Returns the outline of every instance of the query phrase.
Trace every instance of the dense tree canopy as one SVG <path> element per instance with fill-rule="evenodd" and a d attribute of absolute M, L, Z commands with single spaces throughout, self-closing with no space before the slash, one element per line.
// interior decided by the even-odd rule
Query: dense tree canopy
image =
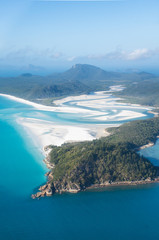
<path fill-rule="evenodd" d="M 152 165 L 148 160 L 136 153 L 136 148 L 151 141 L 155 141 L 156 137 L 159 133 L 159 118 L 154 118 L 149 120 L 137 121 L 127 123 L 120 127 L 115 129 L 115 128 L 110 129 L 111 133 L 111 136 L 90 142 L 65 144 L 60 147 L 52 146 L 50 157 L 51 162 L 56 166 L 52 171 L 53 177 L 53 183 L 60 188 L 68 188 L 77 185 L 81 190 L 94 184 L 102 184 L 106 182 L 125 181 L 130 181 L 143 180 L 149 178 L 154 179 L 157 175 L 157 168 Z"/>

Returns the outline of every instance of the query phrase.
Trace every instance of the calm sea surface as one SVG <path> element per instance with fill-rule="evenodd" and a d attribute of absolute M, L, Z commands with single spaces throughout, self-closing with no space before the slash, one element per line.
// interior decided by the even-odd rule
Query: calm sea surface
<path fill-rule="evenodd" d="M 42 161 L 44 157 L 38 148 L 34 146 L 32 140 L 23 130 L 20 126 L 17 126 L 16 120 L 18 116 L 38 117 L 47 120 L 53 118 L 58 121 L 58 116 L 54 113 L 43 114 L 29 106 L 0 97 L 0 151 L 1 155 L 0 160 L 0 240 L 44 240 L 83 240 L 87 239 L 95 240 L 99 239 L 116 240 L 142 240 L 159 239 L 159 184 L 154 184 L 132 187 L 117 187 L 104 189 L 101 191 L 96 191 L 83 192 L 75 195 L 71 194 L 54 195 L 53 197 L 44 198 L 39 200 L 32 200 L 30 196 L 38 187 L 46 181 L 44 175 L 47 170 Z M 143 149 L 142 153 L 157 165 L 159 160 L 159 141 L 153 148 Z"/>

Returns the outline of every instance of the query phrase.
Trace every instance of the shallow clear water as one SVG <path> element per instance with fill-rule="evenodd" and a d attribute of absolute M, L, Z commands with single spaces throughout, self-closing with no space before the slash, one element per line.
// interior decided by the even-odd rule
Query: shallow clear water
<path fill-rule="evenodd" d="M 140 154 L 149 159 L 153 164 L 153 165 L 158 166 L 159 166 L 159 139 L 158 139 L 155 144 L 155 145 L 149 148 L 142 149 L 140 152 Z"/>
<path fill-rule="evenodd" d="M 40 240 L 44 239 L 51 240 L 79 240 L 92 239 L 125 240 L 142 239 L 146 240 L 159 238 L 158 218 L 159 214 L 159 184 L 154 184 L 132 187 L 119 187 L 109 188 L 98 191 L 93 191 L 85 192 L 73 195 L 73 194 L 54 195 L 53 197 L 36 200 L 29 198 L 34 190 L 35 192 L 39 185 L 43 184 L 46 180 L 44 175 L 47 170 L 42 161 L 44 157 L 37 147 L 35 146 L 30 138 L 16 122 L 17 116 L 31 116 L 43 119 L 53 119 L 59 121 L 65 121 L 59 119 L 57 114 L 38 111 L 29 106 L 0 97 L 0 149 L 1 153 L 0 162 L 0 239 L 5 240 Z M 159 159 L 159 148 L 158 143 L 155 147 L 144 150 L 143 154 L 151 158 Z"/>

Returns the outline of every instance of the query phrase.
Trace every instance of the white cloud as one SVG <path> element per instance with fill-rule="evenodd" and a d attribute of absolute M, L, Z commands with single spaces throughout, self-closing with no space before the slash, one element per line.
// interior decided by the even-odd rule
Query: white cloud
<path fill-rule="evenodd" d="M 150 56 L 154 53 L 153 52 L 146 48 L 142 48 L 144 49 L 137 49 L 127 54 L 126 53 L 126 58 L 129 60 L 133 60 L 147 58 L 152 57 Z"/>
<path fill-rule="evenodd" d="M 6 52 L 5 50 L 0 52 L 0 56 L 1 60 L 7 60 L 5 61 L 14 60 L 16 61 L 21 60 L 29 60 L 35 59 L 33 60 L 40 59 L 46 59 L 55 60 L 60 59 L 64 57 L 63 53 L 54 51 L 53 49 L 44 49 L 40 50 L 38 49 L 34 49 L 30 47 L 24 47 L 26 48 L 16 49 L 17 48 L 8 49 Z"/>
<path fill-rule="evenodd" d="M 110 52 L 104 54 L 90 55 L 87 56 L 88 59 L 97 59 L 101 60 L 104 59 L 113 60 L 111 59 L 118 60 L 125 60 L 130 61 L 143 59 L 147 59 L 155 56 L 159 56 L 159 49 L 151 50 L 146 48 L 142 48 L 140 49 L 136 49 L 130 52 L 121 50 L 118 50 Z"/>
<path fill-rule="evenodd" d="M 125 52 L 119 51 L 113 51 L 108 53 L 102 54 L 96 54 L 98 55 L 93 54 L 86 56 L 90 59 L 100 59 L 98 60 L 103 59 L 119 59 L 123 58 L 123 57 L 125 54 Z"/>
<path fill-rule="evenodd" d="M 77 57 L 73 56 L 68 58 L 67 57 L 67 61 L 72 62 L 70 61 L 74 61 Z"/>
<path fill-rule="evenodd" d="M 13 64 L 28 64 L 30 63 L 43 65 L 51 65 L 55 63 L 56 62 L 69 62 L 67 63 L 72 62 L 72 63 L 79 62 L 85 63 L 86 62 L 109 61 L 125 61 L 129 62 L 138 61 L 142 61 L 146 59 L 159 58 L 159 49 L 155 49 L 141 48 L 130 51 L 124 51 L 121 49 L 117 48 L 117 50 L 101 54 L 92 54 L 80 56 L 81 55 L 74 55 L 70 56 L 65 53 L 65 54 L 52 48 L 42 49 L 38 49 L 32 48 L 28 46 L 29 47 L 18 49 L 14 47 L 11 48 L 6 50 L 5 49 L 1 50 L 0 51 L 0 61 L 2 65 L 2 63 Z"/>
<path fill-rule="evenodd" d="M 61 52 L 56 52 L 51 55 L 50 56 L 51 58 L 58 59 L 64 56 L 63 55 Z"/>

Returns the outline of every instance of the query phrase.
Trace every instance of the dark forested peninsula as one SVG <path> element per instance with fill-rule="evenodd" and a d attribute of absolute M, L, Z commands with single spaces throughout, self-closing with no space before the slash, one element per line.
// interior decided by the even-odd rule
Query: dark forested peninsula
<path fill-rule="evenodd" d="M 41 191 L 33 196 L 33 198 L 45 195 L 50 195 L 56 192 L 77 192 L 92 187 L 96 187 L 119 184 L 133 184 L 144 183 L 157 180 L 158 174 L 158 167 L 153 166 L 151 162 L 138 154 L 137 150 L 143 145 L 154 143 L 159 133 L 159 118 L 157 117 L 152 119 L 136 121 L 124 124 L 121 127 L 109 129 L 111 136 L 90 142 L 75 143 L 65 144 L 59 147 L 54 146 L 50 146 L 51 151 L 47 159 L 53 167 L 49 174 L 49 179 L 47 184 L 40 188 Z"/>

